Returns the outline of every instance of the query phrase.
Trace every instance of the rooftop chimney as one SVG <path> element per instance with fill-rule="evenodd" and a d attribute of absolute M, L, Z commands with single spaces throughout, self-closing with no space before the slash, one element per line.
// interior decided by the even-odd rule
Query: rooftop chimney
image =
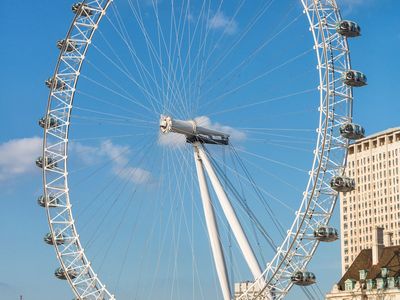
<path fill-rule="evenodd" d="M 391 232 L 384 232 L 384 246 L 387 247 L 393 246 L 392 239 L 393 233 Z"/>
<path fill-rule="evenodd" d="M 385 229 L 382 227 L 376 226 L 374 229 L 373 233 L 373 237 L 372 254 L 372 259 L 373 265 L 377 265 L 379 261 L 379 259 L 383 251 L 384 245 L 383 230 Z"/>

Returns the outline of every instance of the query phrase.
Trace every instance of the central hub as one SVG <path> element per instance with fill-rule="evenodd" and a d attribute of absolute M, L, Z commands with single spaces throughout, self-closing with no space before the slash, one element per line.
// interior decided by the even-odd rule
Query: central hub
<path fill-rule="evenodd" d="M 160 120 L 160 130 L 162 134 L 167 134 L 171 132 L 181 134 L 186 136 L 186 141 L 189 143 L 199 142 L 202 143 L 212 144 L 229 145 L 229 135 L 211 128 L 203 127 L 198 125 L 195 120 L 177 120 L 172 118 L 168 116 L 161 115 Z"/>

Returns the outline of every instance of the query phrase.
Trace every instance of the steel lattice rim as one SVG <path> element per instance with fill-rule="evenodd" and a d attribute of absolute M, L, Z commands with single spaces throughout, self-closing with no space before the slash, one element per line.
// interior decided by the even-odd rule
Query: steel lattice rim
<path fill-rule="evenodd" d="M 291 261 L 294 254 L 293 247 L 301 245 L 305 239 L 301 238 L 308 234 L 318 224 L 328 224 L 338 195 L 329 190 L 327 183 L 334 174 L 343 174 L 348 142 L 339 135 L 333 136 L 334 129 L 341 125 L 352 120 L 352 90 L 344 85 L 337 86 L 338 72 L 351 68 L 346 39 L 336 34 L 332 34 L 334 26 L 341 18 L 335 1 L 311 1 L 302 0 L 315 42 L 315 48 L 319 62 L 318 71 L 320 75 L 320 120 L 318 140 L 314 155 L 314 162 L 305 194 L 301 205 L 286 239 L 273 260 L 268 265 L 264 272 L 265 276 L 278 293 L 277 299 L 285 295 L 292 284 L 286 276 L 295 268 L 300 268 Z M 92 7 L 96 7 L 96 12 L 87 21 L 85 38 L 73 57 L 61 51 L 53 78 L 61 79 L 68 84 L 68 89 L 61 92 L 51 88 L 46 115 L 56 117 L 61 125 L 55 129 L 45 127 L 43 150 L 43 157 L 53 157 L 62 167 L 54 169 L 43 168 L 44 197 L 54 195 L 65 201 L 55 209 L 46 205 L 47 216 L 53 239 L 63 226 L 61 220 L 67 221 L 61 232 L 70 232 L 70 241 L 66 247 L 54 244 L 62 269 L 78 271 L 75 278 L 66 277 L 76 296 L 81 299 L 115 299 L 98 278 L 85 255 L 75 228 L 69 198 L 67 161 L 68 155 L 68 140 L 69 122 L 76 85 L 79 78 L 81 67 L 91 40 L 101 20 L 112 1 L 84 1 Z M 76 29 L 83 24 L 81 19 L 77 14 L 68 32 L 66 40 L 76 40 Z M 304 268 L 308 264 L 318 245 L 318 240 L 308 244 L 308 257 L 303 259 L 300 267 Z M 66 61 L 78 62 L 67 74 L 60 69 Z M 322 200 L 326 214 L 312 219 L 312 214 L 317 214 L 320 205 Z M 330 161 L 329 156 L 334 151 L 341 152 L 339 161 Z M 332 42 L 342 46 L 342 53 L 334 53 Z M 334 65 L 330 65 L 332 55 L 343 58 L 340 60 L 334 60 Z M 330 169 L 325 167 L 331 163 L 337 167 Z M 245 294 L 238 299 L 248 299 Z"/>

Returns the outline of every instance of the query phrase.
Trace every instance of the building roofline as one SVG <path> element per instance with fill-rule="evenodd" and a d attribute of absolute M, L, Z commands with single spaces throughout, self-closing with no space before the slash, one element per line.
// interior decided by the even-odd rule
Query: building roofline
<path fill-rule="evenodd" d="M 359 282 L 359 270 L 368 270 L 367 277 L 366 279 L 373 279 L 380 278 L 380 274 L 381 268 L 385 267 L 388 268 L 390 273 L 387 277 L 398 277 L 400 274 L 400 267 L 399 263 L 400 253 L 400 245 L 395 245 L 393 246 L 384 247 L 382 252 L 379 258 L 379 263 L 373 266 L 373 258 L 372 260 L 373 253 L 373 249 L 365 249 L 361 250 L 349 268 L 342 276 L 342 277 L 337 284 L 338 284 L 340 290 L 345 290 L 345 281 L 348 279 L 352 279 Z"/>
<path fill-rule="evenodd" d="M 385 135 L 399 131 L 400 133 L 400 127 L 393 127 L 370 135 L 358 140 L 351 144 L 353 145 L 364 142 L 364 141 L 372 139 L 377 138 L 380 136 Z"/>

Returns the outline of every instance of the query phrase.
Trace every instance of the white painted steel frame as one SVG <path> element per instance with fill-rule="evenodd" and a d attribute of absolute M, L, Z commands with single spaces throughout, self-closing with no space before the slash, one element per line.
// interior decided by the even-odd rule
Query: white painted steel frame
<path fill-rule="evenodd" d="M 285 296 L 292 285 L 290 277 L 294 271 L 305 269 L 314 253 L 319 242 L 313 238 L 313 230 L 319 226 L 328 224 L 338 195 L 329 187 L 329 180 L 334 175 L 343 174 L 348 142 L 340 136 L 338 128 L 352 119 L 352 90 L 340 81 L 340 72 L 351 69 L 347 39 L 336 33 L 335 26 L 341 19 L 335 0 L 301 0 L 310 24 L 310 30 L 314 37 L 320 80 L 320 118 L 316 148 L 314 154 L 314 161 L 310 174 L 310 178 L 302 202 L 284 242 L 277 250 L 276 254 L 261 275 L 267 284 L 264 288 L 274 292 L 274 299 L 280 299 Z M 97 276 L 86 257 L 75 228 L 69 196 L 67 160 L 68 156 L 68 140 L 69 124 L 75 90 L 87 49 L 96 29 L 112 0 L 100 0 L 98 1 L 85 1 L 92 9 L 93 14 L 89 16 L 77 14 L 74 19 L 65 39 L 75 45 L 74 51 L 66 52 L 66 44 L 61 51 L 53 78 L 65 82 L 65 89 L 58 89 L 53 85 L 50 92 L 46 114 L 46 125 L 44 130 L 43 157 L 52 157 L 57 164 L 56 168 L 43 167 L 44 197 L 55 196 L 59 201 L 56 207 L 49 207 L 46 201 L 46 212 L 53 240 L 58 233 L 65 235 L 65 244 L 54 245 L 61 267 L 67 272 L 66 277 L 76 297 L 80 299 L 114 299 Z M 57 120 L 57 127 L 49 127 L 47 122 L 51 116 Z M 78 277 L 71 278 L 67 271 L 75 271 Z M 245 292 L 239 299 L 251 299 Z M 259 300 L 266 296 L 260 294 Z"/>
<path fill-rule="evenodd" d="M 111 1 L 104 0 L 102 1 L 88 1 L 84 2 L 91 8 L 92 15 L 88 16 L 84 14 L 76 14 L 66 36 L 64 45 L 60 52 L 53 78 L 66 84 L 64 89 L 58 89 L 55 83 L 51 88 L 47 108 L 45 130 L 43 145 L 43 157 L 52 157 L 57 164 L 57 168 L 48 168 L 43 165 L 43 173 L 44 195 L 46 200 L 49 196 L 57 197 L 59 201 L 56 207 L 49 207 L 47 201 L 45 203 L 50 230 L 53 240 L 58 233 L 64 236 L 65 243 L 58 245 L 54 243 L 55 250 L 61 266 L 65 271 L 67 279 L 72 288 L 73 292 L 78 299 L 102 300 L 115 299 L 107 290 L 105 286 L 98 278 L 84 252 L 79 240 L 79 236 L 76 230 L 69 197 L 67 160 L 68 156 L 68 138 L 70 119 L 76 85 L 79 77 L 81 68 L 86 52 L 97 27 Z M 47 123 L 51 116 L 57 120 L 57 127 L 50 127 Z M 67 44 L 71 42 L 74 46 L 74 50 L 70 52 L 66 51 Z M 77 275 L 74 279 L 68 275 L 69 271 L 74 271 Z"/>
<path fill-rule="evenodd" d="M 199 156 L 207 172 L 222 209 L 234 236 L 235 236 L 236 240 L 250 270 L 255 280 L 259 279 L 260 281 L 264 281 L 261 279 L 262 271 L 251 246 L 239 220 L 233 207 L 225 192 L 215 171 L 204 150 L 203 146 L 198 146 L 197 148 Z"/>
<path fill-rule="evenodd" d="M 203 147 L 198 142 L 194 144 L 194 156 L 196 167 L 199 184 L 199 187 L 202 200 L 206 223 L 208 233 L 212 250 L 213 256 L 214 261 L 224 300 L 228 300 L 232 299 L 231 294 L 228 275 L 224 253 L 221 245 L 218 227 L 215 215 L 214 209 L 209 193 L 207 182 L 204 173 L 203 165 L 204 165 L 199 152 L 199 147 Z"/>
<path fill-rule="evenodd" d="M 344 139 L 339 132 L 339 127 L 352 120 L 353 97 L 351 88 L 347 86 L 340 80 L 340 76 L 343 71 L 351 68 L 347 39 L 336 32 L 336 24 L 341 21 L 341 16 L 335 0 L 301 0 L 310 25 L 310 30 L 314 39 L 320 82 L 319 88 L 320 92 L 320 117 L 317 142 L 314 152 L 314 161 L 310 174 L 310 178 L 299 209 L 296 213 L 294 221 L 287 233 L 287 237 L 278 249 L 274 258 L 267 265 L 263 275 L 267 283 L 264 289 L 273 292 L 273 299 L 282 299 L 293 285 L 290 278 L 295 271 L 305 269 L 313 256 L 319 243 L 313 236 L 314 230 L 320 226 L 328 224 L 339 194 L 331 189 L 329 183 L 331 178 L 335 175 L 340 175 L 344 174 L 347 155 L 348 140 Z M 252 295 L 246 292 L 237 299 L 244 300 L 254 299 Z M 260 292 L 258 299 L 267 299 L 264 293 Z M 253 289 L 254 284 L 247 290 L 249 291 Z"/>

